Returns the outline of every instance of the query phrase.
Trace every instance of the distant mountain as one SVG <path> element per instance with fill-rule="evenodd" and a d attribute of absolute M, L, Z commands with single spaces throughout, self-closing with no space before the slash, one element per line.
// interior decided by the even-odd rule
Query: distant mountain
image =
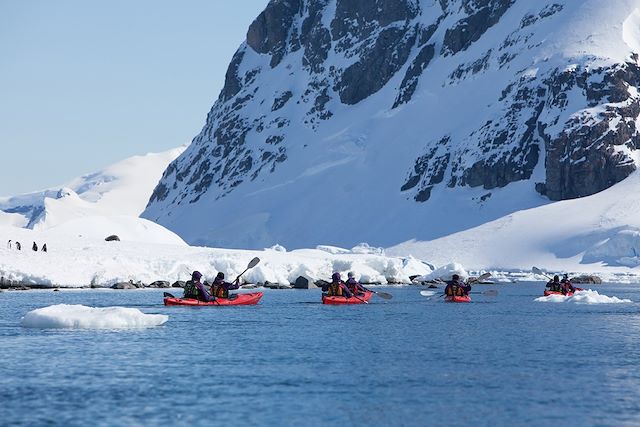
<path fill-rule="evenodd" d="M 640 139 L 637 127 L 640 110 L 640 13 L 638 0 L 272 0 L 250 27 L 227 72 L 225 86 L 209 114 L 205 126 L 186 151 L 167 167 L 143 215 L 177 232 L 190 243 L 242 247 L 266 247 L 278 242 L 290 248 L 324 243 L 350 247 L 361 240 L 386 247 L 409 239 L 428 240 L 468 229 L 512 213 L 555 201 L 593 195 L 625 179 L 637 168 Z"/>
<path fill-rule="evenodd" d="M 161 153 L 153 153 L 142 156 L 135 156 L 112 165 L 98 172 L 80 177 L 60 187 L 33 193 L 11 197 L 0 198 L 0 225 L 22 227 L 37 230 L 45 230 L 90 216 L 125 216 L 138 217 L 143 210 L 148 199 L 167 165 L 183 152 L 186 147 L 181 147 Z M 81 228 L 87 233 L 91 227 L 85 224 Z M 103 219 L 95 224 L 109 222 Z M 128 224 L 129 228 L 135 227 Z"/>

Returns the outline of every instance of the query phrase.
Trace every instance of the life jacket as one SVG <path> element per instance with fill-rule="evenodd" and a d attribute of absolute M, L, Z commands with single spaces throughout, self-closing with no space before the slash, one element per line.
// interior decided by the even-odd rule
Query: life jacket
<path fill-rule="evenodd" d="M 461 286 L 456 283 L 451 283 L 446 287 L 445 292 L 447 296 L 464 296 L 465 294 L 464 290 Z"/>
<path fill-rule="evenodd" d="M 211 294 L 218 298 L 229 298 L 229 292 L 223 285 L 223 283 L 218 283 L 214 282 L 211 286 Z"/>
<path fill-rule="evenodd" d="M 344 292 L 340 282 L 337 283 L 333 282 L 329 285 L 328 292 L 328 296 L 344 296 Z"/>
<path fill-rule="evenodd" d="M 200 293 L 198 288 L 194 282 L 192 281 L 187 281 L 184 288 L 184 294 L 183 298 L 187 298 L 198 299 Z"/>

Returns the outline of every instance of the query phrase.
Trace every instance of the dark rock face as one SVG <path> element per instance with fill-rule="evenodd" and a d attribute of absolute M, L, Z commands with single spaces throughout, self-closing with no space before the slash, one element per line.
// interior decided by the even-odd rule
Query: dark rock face
<path fill-rule="evenodd" d="M 442 48 L 442 54 L 446 56 L 455 54 L 468 48 L 471 44 L 479 39 L 489 28 L 497 23 L 500 18 L 516 0 L 463 0 L 463 8 L 469 15 L 460 21 L 452 28 L 447 29 Z"/>
<path fill-rule="evenodd" d="M 462 133 L 450 123 L 432 123 L 431 127 L 443 129 L 426 137 L 416 133 L 407 141 L 397 141 L 398 149 L 412 153 L 403 166 L 407 171 L 404 181 L 398 180 L 396 189 L 417 202 L 427 202 L 436 187 L 500 188 L 519 181 L 536 179 L 535 190 L 553 200 L 581 197 L 603 190 L 627 177 L 636 167 L 631 155 L 639 146 L 636 120 L 640 114 L 639 98 L 630 89 L 640 86 L 640 72 L 637 55 L 622 64 L 596 67 L 588 55 L 569 59 L 556 55 L 546 59 L 536 59 L 544 42 L 549 23 L 579 6 L 565 1 L 487 0 L 272 0 L 248 29 L 246 42 L 237 50 L 226 73 L 224 88 L 208 115 L 205 126 L 186 151 L 167 168 L 152 195 L 144 217 L 166 224 L 176 220 L 171 215 L 205 199 L 212 203 L 233 193 L 244 184 L 269 180 L 271 174 L 289 167 L 291 155 L 309 144 L 322 144 L 328 135 L 323 132 L 336 117 L 352 115 L 359 121 L 359 110 L 371 105 L 399 116 L 408 111 L 415 122 L 434 120 L 412 109 L 435 91 L 434 102 L 445 102 L 456 115 L 449 94 L 461 103 L 471 102 L 478 106 L 467 120 L 474 123 Z M 472 85 L 488 75 L 496 77 L 489 84 L 503 89 L 497 94 Z M 483 98 L 472 99 L 477 90 Z M 455 90 L 465 84 L 466 92 Z M 588 110 L 600 108 L 598 115 Z M 488 196 L 480 201 L 492 203 Z"/>
<path fill-rule="evenodd" d="M 247 35 L 247 44 L 257 52 L 272 55 L 271 66 L 274 67 L 278 65 L 285 53 L 287 45 L 289 31 L 295 15 L 300 11 L 301 4 L 301 0 L 274 0 L 269 3 L 266 8 L 250 26 Z"/>
<path fill-rule="evenodd" d="M 546 135 L 542 124 L 540 132 L 545 136 L 546 162 L 546 183 L 537 187 L 540 192 L 553 200 L 560 200 L 581 197 L 599 192 L 624 179 L 636 169 L 635 163 L 626 153 L 640 148 L 640 135 L 636 126 L 636 120 L 640 114 L 640 101 L 632 97 L 627 88 L 631 86 L 636 87 L 640 84 L 640 67 L 634 63 L 626 63 L 613 68 L 589 70 L 578 69 L 559 72 L 547 81 L 551 95 L 550 102 L 555 105 L 565 105 L 567 101 L 567 92 L 576 88 L 583 90 L 590 105 L 610 103 L 595 124 L 589 115 L 576 115 L 568 122 L 564 131 L 556 138 Z"/>

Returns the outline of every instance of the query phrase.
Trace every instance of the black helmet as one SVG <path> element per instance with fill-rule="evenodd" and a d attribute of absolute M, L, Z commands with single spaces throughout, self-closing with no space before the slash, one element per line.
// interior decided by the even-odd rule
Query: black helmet
<path fill-rule="evenodd" d="M 559 277 L 558 275 L 554 275 L 553 280 L 555 281 L 559 281 Z"/>
<path fill-rule="evenodd" d="M 457 274 L 455 274 L 452 276 L 452 280 L 459 280 L 460 278 L 461 277 Z"/>
<path fill-rule="evenodd" d="M 216 278 L 217 279 L 224 279 L 225 277 L 224 273 L 222 272 L 218 272 Z"/>

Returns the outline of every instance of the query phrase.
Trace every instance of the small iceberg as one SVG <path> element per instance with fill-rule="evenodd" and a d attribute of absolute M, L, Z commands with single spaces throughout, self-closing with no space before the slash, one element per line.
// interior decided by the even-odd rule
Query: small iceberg
<path fill-rule="evenodd" d="M 577 291 L 573 296 L 555 295 L 544 296 L 535 299 L 535 301 L 542 302 L 547 302 L 560 303 L 564 302 L 580 304 L 608 304 L 631 303 L 632 301 L 628 299 L 622 299 L 599 294 L 597 291 L 591 290 Z"/>
<path fill-rule="evenodd" d="M 61 329 L 122 329 L 155 327 L 168 322 L 169 316 L 160 314 L 146 314 L 135 308 L 113 307 L 98 308 L 79 305 L 58 304 L 30 311 L 22 318 L 21 325 L 26 328 Z"/>

